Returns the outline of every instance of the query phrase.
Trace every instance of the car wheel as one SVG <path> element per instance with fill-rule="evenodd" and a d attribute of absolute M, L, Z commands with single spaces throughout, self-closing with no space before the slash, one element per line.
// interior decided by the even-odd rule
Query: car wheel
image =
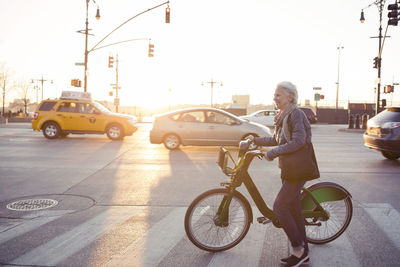
<path fill-rule="evenodd" d="M 106 132 L 107 135 L 109 139 L 114 140 L 121 140 L 123 137 L 123 130 L 121 126 L 117 124 L 113 124 L 109 126 L 108 125 Z"/>
<path fill-rule="evenodd" d="M 59 137 L 61 132 L 60 128 L 58 124 L 54 122 L 46 122 L 42 129 L 43 133 L 44 136 L 49 139 L 55 139 Z"/>
<path fill-rule="evenodd" d="M 396 159 L 400 158 L 400 153 L 397 153 L 385 151 L 381 151 L 382 155 L 388 159 L 393 160 L 398 160 Z"/>
<path fill-rule="evenodd" d="M 174 134 L 169 134 L 164 137 L 164 141 L 163 142 L 165 147 L 170 150 L 177 150 L 180 145 L 180 141 L 179 137 Z"/>
<path fill-rule="evenodd" d="M 253 143 L 251 144 L 250 145 L 248 149 L 251 150 L 255 150 L 260 148 L 260 146 L 258 146 Z M 258 137 L 257 135 L 253 134 L 248 134 L 241 140 L 245 140 L 248 136 Z"/>

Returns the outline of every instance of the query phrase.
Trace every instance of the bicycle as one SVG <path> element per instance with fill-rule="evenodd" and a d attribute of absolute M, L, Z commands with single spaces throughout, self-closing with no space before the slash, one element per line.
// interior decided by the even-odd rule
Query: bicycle
<path fill-rule="evenodd" d="M 272 222 L 275 227 L 280 228 L 279 222 L 273 211 L 267 205 L 258 190 L 248 172 L 249 165 L 255 157 L 262 159 L 264 154 L 259 150 L 239 149 L 237 163 L 233 158 L 231 154 L 225 147 L 220 147 L 217 163 L 225 175 L 230 176 L 230 181 L 219 184 L 225 188 L 212 189 L 201 194 L 193 200 L 186 212 L 184 222 L 186 234 L 191 242 L 199 248 L 206 251 L 217 252 L 229 249 L 237 245 L 246 235 L 253 220 L 253 212 L 248 200 L 236 189 L 244 184 L 259 210 L 264 217 L 257 218 L 257 222 L 265 224 Z M 312 244 L 324 244 L 332 241 L 339 237 L 346 229 L 351 221 L 353 209 L 351 195 L 344 187 L 332 182 L 321 182 L 302 189 L 301 200 L 303 215 L 305 220 L 307 241 Z M 228 159 L 235 165 L 228 168 Z"/>

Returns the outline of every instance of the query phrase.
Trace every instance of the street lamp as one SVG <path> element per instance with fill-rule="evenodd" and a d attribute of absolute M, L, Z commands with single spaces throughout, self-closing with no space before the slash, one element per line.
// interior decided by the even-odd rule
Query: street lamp
<path fill-rule="evenodd" d="M 339 84 L 340 66 L 340 51 L 344 49 L 344 47 L 339 45 L 337 48 L 338 52 L 338 66 L 337 79 L 336 86 L 337 84 L 336 93 L 336 99 L 335 114 L 335 118 L 337 124 L 338 120 L 338 104 L 339 88 Z"/>
<path fill-rule="evenodd" d="M 88 18 L 88 9 L 90 0 L 86 0 L 86 27 L 84 32 L 85 34 L 85 45 L 84 64 L 84 92 L 87 92 L 87 73 L 88 55 L 88 38 L 89 32 L 88 23 L 89 25 Z M 92 0 L 97 6 L 96 19 L 99 20 L 100 18 L 100 12 L 99 7 L 95 1 L 96 0 Z M 77 31 L 81 33 L 83 32 L 81 31 Z"/>
<path fill-rule="evenodd" d="M 376 108 L 376 112 L 374 113 L 378 114 L 380 110 L 380 96 L 381 76 L 381 64 L 382 44 L 382 14 L 383 10 L 386 0 L 376 0 L 372 3 L 370 4 L 365 8 L 368 8 L 373 5 L 375 4 L 378 8 L 379 14 L 379 36 L 377 37 L 372 37 L 375 38 L 379 38 L 379 47 L 377 61 L 378 76 L 377 81 L 377 89 Z M 365 19 L 363 10 L 363 8 L 361 12 L 360 23 L 364 23 Z"/>
<path fill-rule="evenodd" d="M 211 88 L 210 87 L 211 93 L 211 97 L 210 95 L 211 100 L 210 100 L 211 102 L 210 104 L 212 108 L 213 106 L 213 88 L 214 84 L 220 83 L 218 84 L 221 86 L 223 86 L 223 83 L 221 82 L 215 81 L 214 82 L 212 78 L 211 81 L 206 81 L 205 83 L 209 83 Z M 203 83 L 202 81 L 201 85 L 204 86 L 204 81 Z"/>

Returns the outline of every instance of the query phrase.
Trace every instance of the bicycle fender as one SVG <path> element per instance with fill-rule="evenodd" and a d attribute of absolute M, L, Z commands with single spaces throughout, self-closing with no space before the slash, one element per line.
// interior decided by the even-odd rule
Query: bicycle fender
<path fill-rule="evenodd" d="M 319 203 L 342 200 L 348 197 L 352 197 L 351 195 L 345 188 L 338 184 L 330 182 L 321 182 L 323 183 L 318 183 L 311 186 L 307 188 L 311 193 L 312 195 Z M 312 200 L 308 194 L 303 192 L 303 198 L 301 202 L 302 208 L 304 210 L 312 210 L 315 206 Z"/>

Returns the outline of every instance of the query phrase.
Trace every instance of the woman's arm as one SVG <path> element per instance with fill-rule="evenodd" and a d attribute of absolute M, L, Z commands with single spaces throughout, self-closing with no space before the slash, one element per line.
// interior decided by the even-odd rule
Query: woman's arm
<path fill-rule="evenodd" d="M 255 137 L 254 139 L 254 143 L 258 146 L 274 146 L 278 145 L 278 143 L 275 138 L 275 134 L 271 137 Z"/>

